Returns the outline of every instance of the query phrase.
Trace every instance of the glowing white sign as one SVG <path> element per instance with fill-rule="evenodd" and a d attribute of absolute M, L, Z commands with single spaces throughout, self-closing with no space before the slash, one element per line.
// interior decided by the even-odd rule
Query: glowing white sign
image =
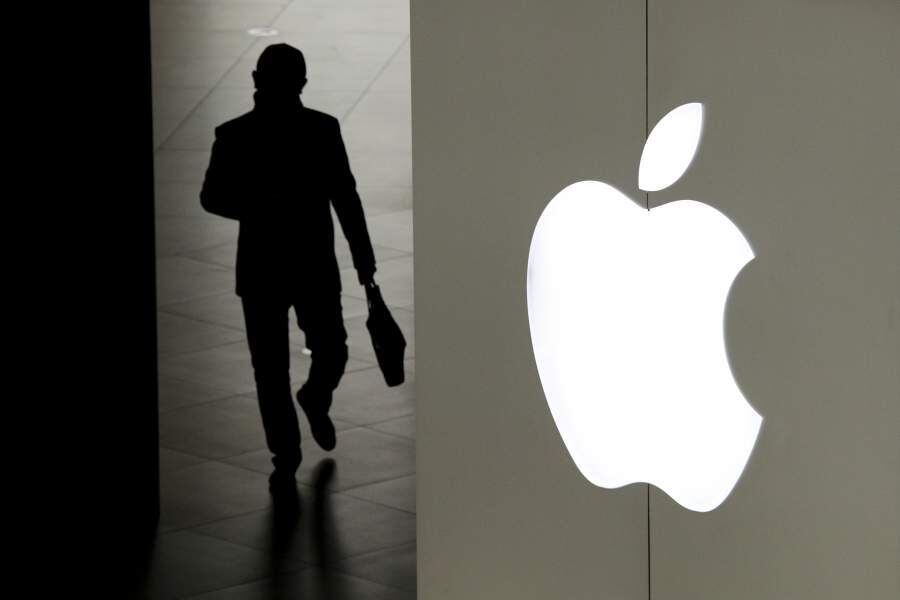
<path fill-rule="evenodd" d="M 635 482 L 654 483 L 687 509 L 706 512 L 718 506 L 729 494 L 745 467 L 763 420 L 749 405 L 734 382 L 726 353 L 723 332 L 724 309 L 733 278 L 755 255 L 742 234 L 728 218 L 712 207 L 692 200 L 679 200 L 647 211 L 607 183 L 584 180 L 566 187 L 550 201 L 535 227 L 528 260 L 527 293 L 529 323 L 538 372 L 554 421 L 576 466 L 592 484 L 611 489 Z M 702 122 L 702 105 L 692 104 L 673 109 L 650 134 L 641 161 L 641 185 L 654 189 L 673 183 L 687 169 L 697 148 Z"/>

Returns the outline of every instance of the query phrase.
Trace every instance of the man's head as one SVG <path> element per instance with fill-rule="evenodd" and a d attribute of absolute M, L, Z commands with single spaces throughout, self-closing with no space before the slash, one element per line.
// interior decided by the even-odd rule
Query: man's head
<path fill-rule="evenodd" d="M 256 89 L 261 91 L 287 95 L 295 95 L 300 94 L 306 82 L 306 66 L 304 57 L 301 51 L 285 43 L 280 43 L 267 46 L 261 54 L 258 60 L 256 69 L 252 74 Z"/>

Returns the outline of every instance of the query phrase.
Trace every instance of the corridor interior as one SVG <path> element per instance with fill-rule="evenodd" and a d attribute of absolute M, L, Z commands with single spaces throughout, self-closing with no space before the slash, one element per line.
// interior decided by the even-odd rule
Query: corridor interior
<path fill-rule="evenodd" d="M 408 0 L 151 0 L 160 406 L 161 515 L 159 528 L 140 598 L 230 598 L 402 599 L 415 597 L 416 562 L 412 195 L 411 186 L 409 15 Z M 271 467 L 259 415 L 239 299 L 233 292 L 237 223 L 203 212 L 198 195 L 209 157 L 215 126 L 252 108 L 252 69 L 264 46 L 284 41 L 305 52 L 309 82 L 301 98 L 306 105 L 339 117 L 378 260 L 376 279 L 407 339 L 406 384 L 388 389 L 378 368 L 365 325 L 367 307 L 342 234 L 336 236 L 344 290 L 342 299 L 350 356 L 346 375 L 335 395 L 332 413 L 338 432 L 337 449 L 327 454 L 315 445 L 300 411 L 304 459 L 298 475 L 302 506 L 298 519 L 284 521 L 273 512 L 266 480 Z M 292 386 L 296 392 L 309 367 L 303 337 L 291 318 Z"/>

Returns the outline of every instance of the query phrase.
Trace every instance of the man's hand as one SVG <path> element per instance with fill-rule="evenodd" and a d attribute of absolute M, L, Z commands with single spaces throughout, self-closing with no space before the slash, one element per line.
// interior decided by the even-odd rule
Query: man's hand
<path fill-rule="evenodd" d="M 368 299 L 372 293 L 378 289 L 378 287 L 373 278 L 368 278 L 363 284 L 366 294 Z"/>

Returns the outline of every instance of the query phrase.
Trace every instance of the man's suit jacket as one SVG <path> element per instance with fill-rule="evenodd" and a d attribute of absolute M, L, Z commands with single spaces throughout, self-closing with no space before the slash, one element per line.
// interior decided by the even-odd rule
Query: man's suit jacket
<path fill-rule="evenodd" d="M 217 127 L 210 161 L 200 195 L 201 204 L 206 211 L 240 221 L 236 268 L 236 293 L 242 296 L 300 294 L 325 298 L 336 297 L 341 285 L 334 244 L 334 230 L 330 207 L 333 206 L 349 244 L 360 283 L 370 279 L 375 270 L 375 260 L 360 200 L 342 139 L 338 120 L 327 114 L 306 108 L 298 101 L 286 109 L 262 111 L 259 105 L 251 111 Z"/>

